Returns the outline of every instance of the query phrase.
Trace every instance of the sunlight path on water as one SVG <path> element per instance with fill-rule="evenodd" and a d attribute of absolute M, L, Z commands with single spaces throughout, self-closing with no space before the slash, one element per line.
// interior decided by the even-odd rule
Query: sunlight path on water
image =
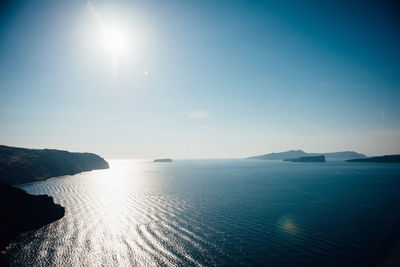
<path fill-rule="evenodd" d="M 338 162 L 307 164 L 243 160 L 179 160 L 171 163 L 131 160 L 110 161 L 111 169 L 88 172 L 72 176 L 59 177 L 20 187 L 32 194 L 49 194 L 67 210 L 64 218 L 33 232 L 22 234 L 8 248 L 7 255 L 13 266 L 213 266 L 252 265 L 296 266 L 357 265 L 370 259 L 386 237 L 380 234 L 391 233 L 393 225 L 393 214 L 398 214 L 400 199 L 397 189 L 400 185 L 399 164 L 386 165 Z"/>
<path fill-rule="evenodd" d="M 46 230 L 38 231 L 35 235 L 46 239 L 39 247 L 29 251 L 30 247 L 28 242 L 24 252 L 30 254 L 39 252 L 39 256 L 34 258 L 34 263 L 41 264 L 45 262 L 50 264 L 80 266 L 85 265 L 96 266 L 100 265 L 115 266 L 125 264 L 154 266 L 158 265 L 173 266 L 185 264 L 196 265 L 202 265 L 186 252 L 195 248 L 203 259 L 211 258 L 202 245 L 207 243 L 202 237 L 186 228 L 184 218 L 179 214 L 188 210 L 192 205 L 163 190 L 163 183 L 156 184 L 152 182 L 151 174 L 144 163 L 126 160 L 110 161 L 112 167 L 108 170 L 94 171 L 77 175 L 51 179 L 43 183 L 34 184 L 35 194 L 39 194 L 51 192 L 57 202 L 66 207 L 66 216 L 59 221 L 48 226 Z M 29 192 L 31 185 L 23 187 Z"/>

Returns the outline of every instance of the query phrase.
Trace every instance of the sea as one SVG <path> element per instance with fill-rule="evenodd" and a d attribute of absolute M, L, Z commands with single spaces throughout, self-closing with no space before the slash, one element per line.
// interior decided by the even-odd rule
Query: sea
<path fill-rule="evenodd" d="M 30 194 L 48 194 L 66 209 L 65 217 L 37 230 L 19 235 L 8 247 L 6 254 L 12 266 L 368 266 L 381 265 L 394 266 L 400 262 L 400 163 L 361 163 L 341 162 L 307 163 L 237 159 L 205 160 L 177 160 L 171 163 L 146 160 L 110 160 L 110 169 L 86 172 L 71 176 L 56 177 L 45 181 L 19 186 Z"/>

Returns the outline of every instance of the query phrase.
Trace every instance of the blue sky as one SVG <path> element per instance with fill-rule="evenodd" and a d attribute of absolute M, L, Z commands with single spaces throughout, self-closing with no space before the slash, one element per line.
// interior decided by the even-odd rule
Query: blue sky
<path fill-rule="evenodd" d="M 2 4 L 0 18 L 0 144 L 39 148 L 44 147 L 96 152 L 108 158 L 148 158 L 165 156 L 179 158 L 240 157 L 292 149 L 303 149 L 308 152 L 321 152 L 353 150 L 371 155 L 400 153 L 400 19 L 398 4 L 386 1 L 288 1 L 181 1 L 21 1 Z M 116 62 L 99 38 L 98 21 L 121 30 L 127 41 Z"/>

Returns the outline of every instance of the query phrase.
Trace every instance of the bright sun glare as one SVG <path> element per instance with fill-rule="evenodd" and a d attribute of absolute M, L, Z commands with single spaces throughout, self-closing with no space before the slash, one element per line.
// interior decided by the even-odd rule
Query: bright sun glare
<path fill-rule="evenodd" d="M 108 20 L 99 14 L 92 4 L 89 2 L 87 6 L 90 13 L 95 20 L 98 27 L 98 36 L 101 48 L 111 55 L 114 61 L 123 55 L 127 54 L 129 47 L 129 37 L 128 33 L 127 28 L 122 26 L 124 24 L 117 23 L 113 21 Z"/>
<path fill-rule="evenodd" d="M 126 52 L 128 46 L 128 42 L 127 33 L 120 27 L 113 25 L 108 25 L 103 27 L 101 34 L 101 42 L 104 48 L 114 56 L 119 56 L 125 52 Z"/>
<path fill-rule="evenodd" d="M 86 30 L 82 33 L 88 41 L 87 49 L 92 55 L 111 67 L 113 76 L 114 79 L 118 78 L 119 74 L 124 72 L 124 68 L 133 62 L 133 58 L 141 56 L 143 50 L 139 52 L 139 50 L 143 49 L 143 39 L 141 34 L 142 30 L 137 24 L 133 22 L 130 16 L 126 16 L 123 12 L 112 12 L 104 10 L 100 10 L 100 13 L 90 2 L 87 4 L 88 16 L 88 21 Z M 146 70 L 143 75 L 148 76 L 148 72 Z"/>

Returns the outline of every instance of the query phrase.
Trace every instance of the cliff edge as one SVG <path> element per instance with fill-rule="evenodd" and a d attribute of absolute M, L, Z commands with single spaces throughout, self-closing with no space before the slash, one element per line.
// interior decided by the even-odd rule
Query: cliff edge
<path fill-rule="evenodd" d="M 31 149 L 12 147 L 0 145 L 0 180 L 13 185 L 45 180 L 51 177 L 66 175 L 73 175 L 85 171 L 100 169 L 106 169 L 110 167 L 104 159 L 97 155 L 92 153 L 74 153 L 66 151 L 51 149 Z"/>

